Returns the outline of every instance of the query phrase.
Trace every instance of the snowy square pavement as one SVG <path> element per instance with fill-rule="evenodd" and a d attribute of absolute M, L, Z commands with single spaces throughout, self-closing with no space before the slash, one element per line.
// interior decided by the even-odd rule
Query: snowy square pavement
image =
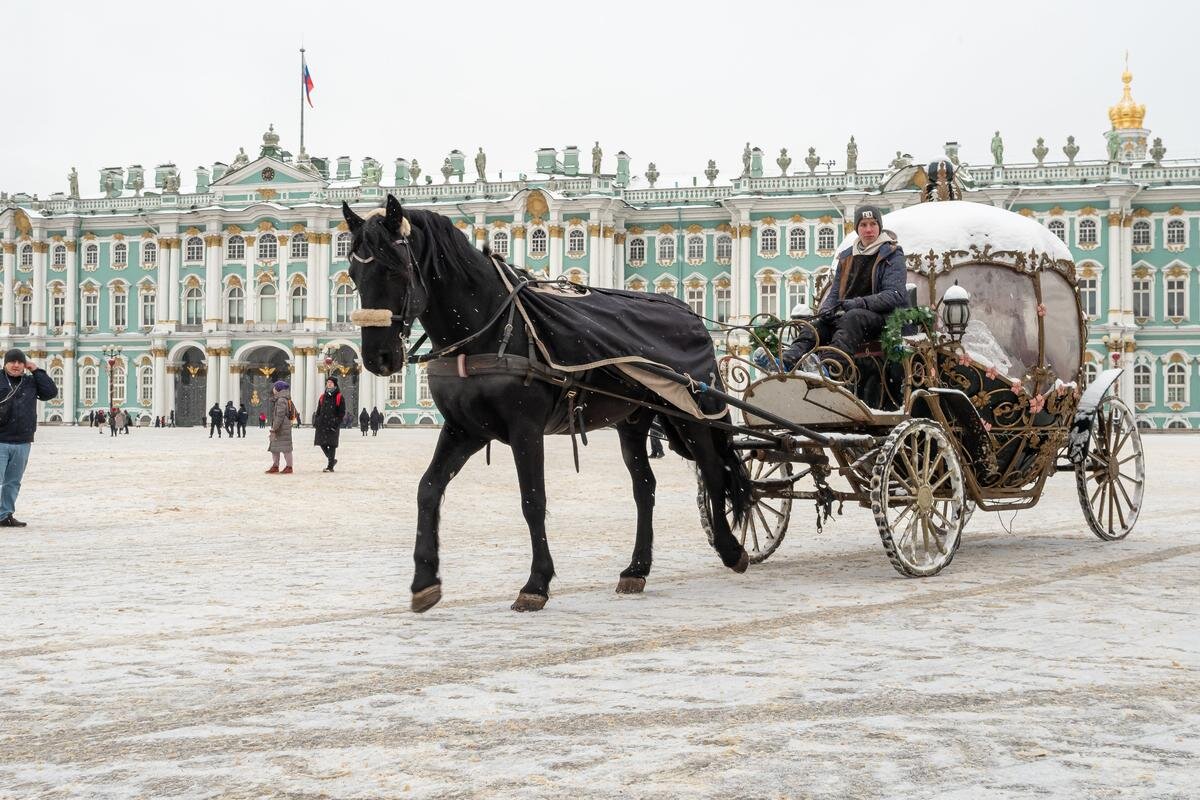
<path fill-rule="evenodd" d="M 324 474 L 308 428 L 297 432 L 298 474 L 268 477 L 265 432 L 254 428 L 246 441 L 210 440 L 199 430 L 140 430 L 116 440 L 88 429 L 41 428 L 17 509 L 29 528 L 0 530 L 0 798 L 980 798 L 1197 798 L 1200 794 L 1200 540 L 1195 522 L 1200 438 L 1147 436 L 1149 487 L 1142 519 L 1128 541 L 1104 544 L 1085 529 L 1071 475 L 1052 477 L 1041 505 L 1015 515 L 976 514 L 951 567 L 935 579 L 903 580 L 888 565 L 868 511 L 849 507 L 821 536 L 811 532 L 812 508 L 796 504 L 788 536 L 775 556 L 740 577 L 723 568 L 700 532 L 691 468 L 671 454 L 654 464 L 658 474 L 656 564 L 643 597 L 616 596 L 613 589 L 632 549 L 634 508 L 613 433 L 595 435 L 575 475 L 567 439 L 549 442 L 550 540 L 558 574 L 545 612 L 520 616 L 507 609 L 528 574 L 529 546 L 507 448 L 493 447 L 491 467 L 477 456 L 451 485 L 442 515 L 444 602 L 423 617 L 407 612 L 417 485 L 437 432 L 387 429 L 374 439 L 344 431 L 337 473 Z"/>

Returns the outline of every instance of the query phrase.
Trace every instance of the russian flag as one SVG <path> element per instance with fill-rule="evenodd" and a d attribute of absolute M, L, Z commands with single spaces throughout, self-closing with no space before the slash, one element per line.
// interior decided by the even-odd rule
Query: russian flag
<path fill-rule="evenodd" d="M 314 83 L 306 63 L 303 64 L 302 78 L 302 82 L 310 108 L 313 107 L 311 99 L 311 92 L 314 87 Z"/>

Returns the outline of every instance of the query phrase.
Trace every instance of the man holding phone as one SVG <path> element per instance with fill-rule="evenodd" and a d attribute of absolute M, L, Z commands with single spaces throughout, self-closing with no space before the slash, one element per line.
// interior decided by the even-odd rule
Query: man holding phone
<path fill-rule="evenodd" d="M 27 360 L 21 349 L 13 348 L 4 354 L 3 376 L 0 380 L 0 475 L 3 483 L 0 489 L 0 527 L 25 527 L 27 523 L 17 520 L 13 514 L 37 425 L 37 400 L 51 400 L 58 395 L 57 388 L 47 373 L 33 362 Z"/>

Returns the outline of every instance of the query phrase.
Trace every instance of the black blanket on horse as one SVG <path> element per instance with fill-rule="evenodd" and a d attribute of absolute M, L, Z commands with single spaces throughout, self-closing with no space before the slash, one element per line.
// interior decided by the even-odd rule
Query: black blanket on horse
<path fill-rule="evenodd" d="M 725 414 L 725 403 L 714 395 L 689 392 L 686 388 L 636 368 L 635 364 L 648 362 L 669 368 L 696 381 L 722 389 L 711 336 L 701 319 L 680 299 L 659 294 L 569 285 L 565 286 L 528 288 L 517 294 L 518 308 L 532 330 L 541 355 L 555 369 L 573 373 L 610 365 L 661 395 L 665 399 L 693 416 L 719 417 Z"/>

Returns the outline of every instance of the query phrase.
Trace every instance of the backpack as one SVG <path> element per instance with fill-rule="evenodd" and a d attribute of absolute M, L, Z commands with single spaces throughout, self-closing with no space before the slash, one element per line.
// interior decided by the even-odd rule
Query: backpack
<path fill-rule="evenodd" d="M 288 400 L 288 413 L 290 421 L 295 422 L 299 420 L 298 412 L 294 404 L 290 398 Z"/>

